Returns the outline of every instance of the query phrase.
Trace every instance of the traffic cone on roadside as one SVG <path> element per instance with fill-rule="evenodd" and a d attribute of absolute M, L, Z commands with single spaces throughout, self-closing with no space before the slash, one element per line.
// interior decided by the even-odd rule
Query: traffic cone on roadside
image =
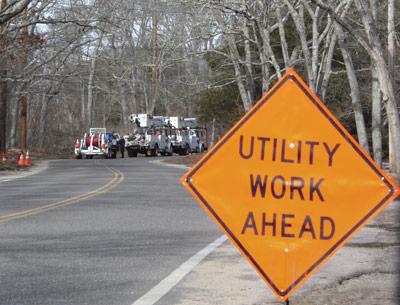
<path fill-rule="evenodd" d="M 28 167 L 31 166 L 29 151 L 27 151 L 26 154 L 24 164 L 24 166 Z"/>
<path fill-rule="evenodd" d="M 22 152 L 21 151 L 18 155 L 18 161 L 17 165 L 22 167 L 23 165 L 24 167 L 24 157 Z"/>
<path fill-rule="evenodd" d="M 3 165 L 7 165 L 8 161 L 7 163 L 7 153 L 5 152 L 3 153 L 2 154 L 2 163 Z"/>

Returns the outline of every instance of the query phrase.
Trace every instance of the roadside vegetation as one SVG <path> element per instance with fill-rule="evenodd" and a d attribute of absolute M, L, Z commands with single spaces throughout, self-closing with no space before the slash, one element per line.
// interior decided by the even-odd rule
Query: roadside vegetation
<path fill-rule="evenodd" d="M 0 153 L 12 148 L 50 153 L 71 153 L 75 139 L 91 127 L 104 127 L 126 133 L 130 131 L 128 116 L 132 113 L 144 113 L 169 116 L 198 117 L 208 129 L 209 141 L 211 145 L 280 78 L 288 68 L 293 68 L 301 74 L 311 88 L 380 165 L 385 161 L 389 162 L 392 172 L 400 174 L 399 63 L 399 5 L 393 0 L 279 0 L 275 1 L 243 0 L 98 1 L 64 0 L 0 0 Z"/>

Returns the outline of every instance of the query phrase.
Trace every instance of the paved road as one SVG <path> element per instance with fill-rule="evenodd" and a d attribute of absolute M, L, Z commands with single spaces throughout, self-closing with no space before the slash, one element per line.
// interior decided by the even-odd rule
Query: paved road
<path fill-rule="evenodd" d="M 0 305 L 35 305 L 60 305 L 64 304 L 89 305 L 130 305 L 194 254 L 221 235 L 220 231 L 179 183 L 179 177 L 183 174 L 182 170 L 149 163 L 149 157 L 111 160 L 68 160 L 51 162 L 48 169 L 35 175 L 0 183 Z M 157 304 L 163 304 L 162 298 Z"/>

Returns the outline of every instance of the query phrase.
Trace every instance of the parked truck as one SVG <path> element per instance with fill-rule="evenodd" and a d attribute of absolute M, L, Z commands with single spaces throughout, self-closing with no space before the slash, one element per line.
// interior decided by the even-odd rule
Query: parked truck
<path fill-rule="evenodd" d="M 75 146 L 75 155 L 77 159 L 81 159 L 84 157 L 87 159 L 91 159 L 95 156 L 100 156 L 107 157 L 109 153 L 109 149 L 110 149 L 105 128 L 90 128 L 89 133 L 84 134 L 83 138 L 77 140 Z"/>
<path fill-rule="evenodd" d="M 136 157 L 139 152 L 148 156 L 157 156 L 158 154 L 167 155 L 172 155 L 173 151 L 169 136 L 170 132 L 170 128 L 166 123 L 165 117 L 159 116 L 151 116 L 147 114 L 131 114 L 129 118 L 133 125 L 133 132 L 128 136 L 128 140 L 125 145 L 128 152 L 128 156 Z"/>
<path fill-rule="evenodd" d="M 198 127 L 197 121 L 195 118 L 191 118 L 169 117 L 168 122 L 173 129 L 170 139 L 173 148 L 173 152 L 182 155 L 186 155 L 193 152 L 202 152 L 207 149 L 206 146 L 206 136 L 205 129 Z"/>

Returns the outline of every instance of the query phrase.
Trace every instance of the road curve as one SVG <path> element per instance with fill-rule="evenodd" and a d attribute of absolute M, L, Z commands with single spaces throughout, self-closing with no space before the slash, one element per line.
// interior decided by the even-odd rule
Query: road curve
<path fill-rule="evenodd" d="M 222 234 L 178 182 L 183 170 L 151 163 L 149 157 L 111 160 L 69 160 L 51 161 L 48 169 L 38 174 L 0 183 L 0 269 L 0 305 L 28 304 L 53 305 L 64 304 L 95 305 L 132 304 L 192 256 Z M 162 298 L 157 304 L 163 304 Z"/>

